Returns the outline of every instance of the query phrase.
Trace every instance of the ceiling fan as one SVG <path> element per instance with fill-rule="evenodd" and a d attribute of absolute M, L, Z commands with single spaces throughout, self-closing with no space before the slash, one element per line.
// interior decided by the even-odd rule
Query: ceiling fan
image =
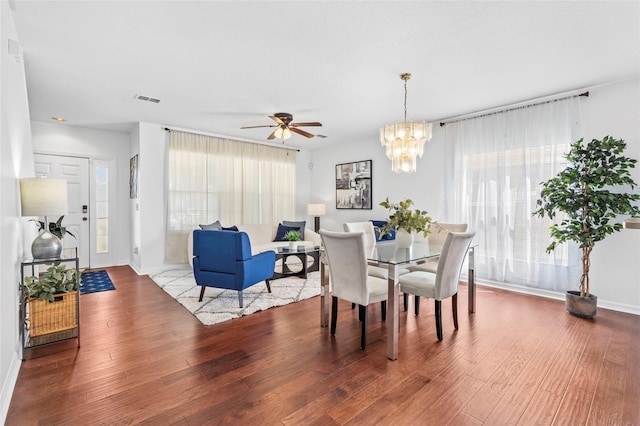
<path fill-rule="evenodd" d="M 277 124 L 268 125 L 252 126 L 241 127 L 241 129 L 258 128 L 264 127 L 273 128 L 277 128 L 266 138 L 269 140 L 282 137 L 283 141 L 291 137 L 291 132 L 304 136 L 308 138 L 313 138 L 315 135 L 299 128 L 299 127 L 322 126 L 321 122 L 302 122 L 296 123 L 292 122 L 293 116 L 288 113 L 277 113 L 269 117 Z"/>

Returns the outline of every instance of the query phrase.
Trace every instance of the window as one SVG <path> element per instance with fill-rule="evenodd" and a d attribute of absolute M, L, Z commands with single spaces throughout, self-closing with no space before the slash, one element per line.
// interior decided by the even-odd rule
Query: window
<path fill-rule="evenodd" d="M 469 223 L 469 228 L 476 231 L 476 272 L 478 277 L 494 281 L 560 291 L 565 289 L 566 284 L 576 273 L 577 248 L 562 244 L 553 253 L 547 253 L 546 248 L 551 241 L 549 233 L 550 220 L 532 217 L 539 194 L 541 182 L 553 176 L 565 166 L 564 155 L 570 143 L 579 138 L 579 100 L 573 98 L 448 124 L 446 130 L 448 176 L 446 180 L 446 220 Z"/>
<path fill-rule="evenodd" d="M 109 168 L 102 166 L 97 166 L 95 169 L 95 198 L 96 238 L 95 242 L 96 246 L 96 253 L 109 253 L 109 247 Z"/>

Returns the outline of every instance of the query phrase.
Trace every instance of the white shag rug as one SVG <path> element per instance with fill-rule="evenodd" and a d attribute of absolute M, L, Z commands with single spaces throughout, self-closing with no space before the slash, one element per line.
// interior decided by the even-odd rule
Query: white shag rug
<path fill-rule="evenodd" d="M 320 295 L 320 272 L 312 272 L 308 274 L 306 279 L 294 277 L 277 279 L 270 282 L 272 293 L 268 293 L 265 282 L 256 284 L 244 290 L 243 295 L 243 308 L 239 308 L 238 291 L 218 289 L 211 287 L 206 288 L 202 302 L 198 302 L 201 287 L 196 285 L 192 269 L 172 269 L 150 276 L 155 283 L 187 309 L 204 325 L 210 325 L 226 321 L 263 310 L 307 299 Z"/>

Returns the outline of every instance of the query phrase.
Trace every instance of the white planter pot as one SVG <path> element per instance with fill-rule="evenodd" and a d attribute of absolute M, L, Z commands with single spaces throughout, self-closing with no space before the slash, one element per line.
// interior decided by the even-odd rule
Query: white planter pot
<path fill-rule="evenodd" d="M 411 247 L 414 241 L 414 233 L 409 233 L 403 229 L 397 229 L 395 238 L 396 246 L 402 248 L 407 248 Z"/>
<path fill-rule="evenodd" d="M 294 241 L 290 241 L 289 244 L 289 249 L 292 250 L 297 250 L 298 242 Z"/>

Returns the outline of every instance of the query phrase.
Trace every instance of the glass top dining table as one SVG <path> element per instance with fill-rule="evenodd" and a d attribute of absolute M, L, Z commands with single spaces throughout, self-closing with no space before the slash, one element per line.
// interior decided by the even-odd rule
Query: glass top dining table
<path fill-rule="evenodd" d="M 442 246 L 425 242 L 415 242 L 408 248 L 399 247 L 393 240 L 386 242 L 379 242 L 374 246 L 366 248 L 367 261 L 371 265 L 388 268 L 388 296 L 386 325 L 387 329 L 387 357 L 391 360 L 398 359 L 399 317 L 399 270 L 425 262 L 431 258 L 439 256 L 442 250 Z M 329 275 L 326 270 L 325 262 L 321 262 L 321 327 L 328 327 L 329 303 Z M 474 250 L 472 245 L 469 251 L 469 314 L 475 311 Z"/>

